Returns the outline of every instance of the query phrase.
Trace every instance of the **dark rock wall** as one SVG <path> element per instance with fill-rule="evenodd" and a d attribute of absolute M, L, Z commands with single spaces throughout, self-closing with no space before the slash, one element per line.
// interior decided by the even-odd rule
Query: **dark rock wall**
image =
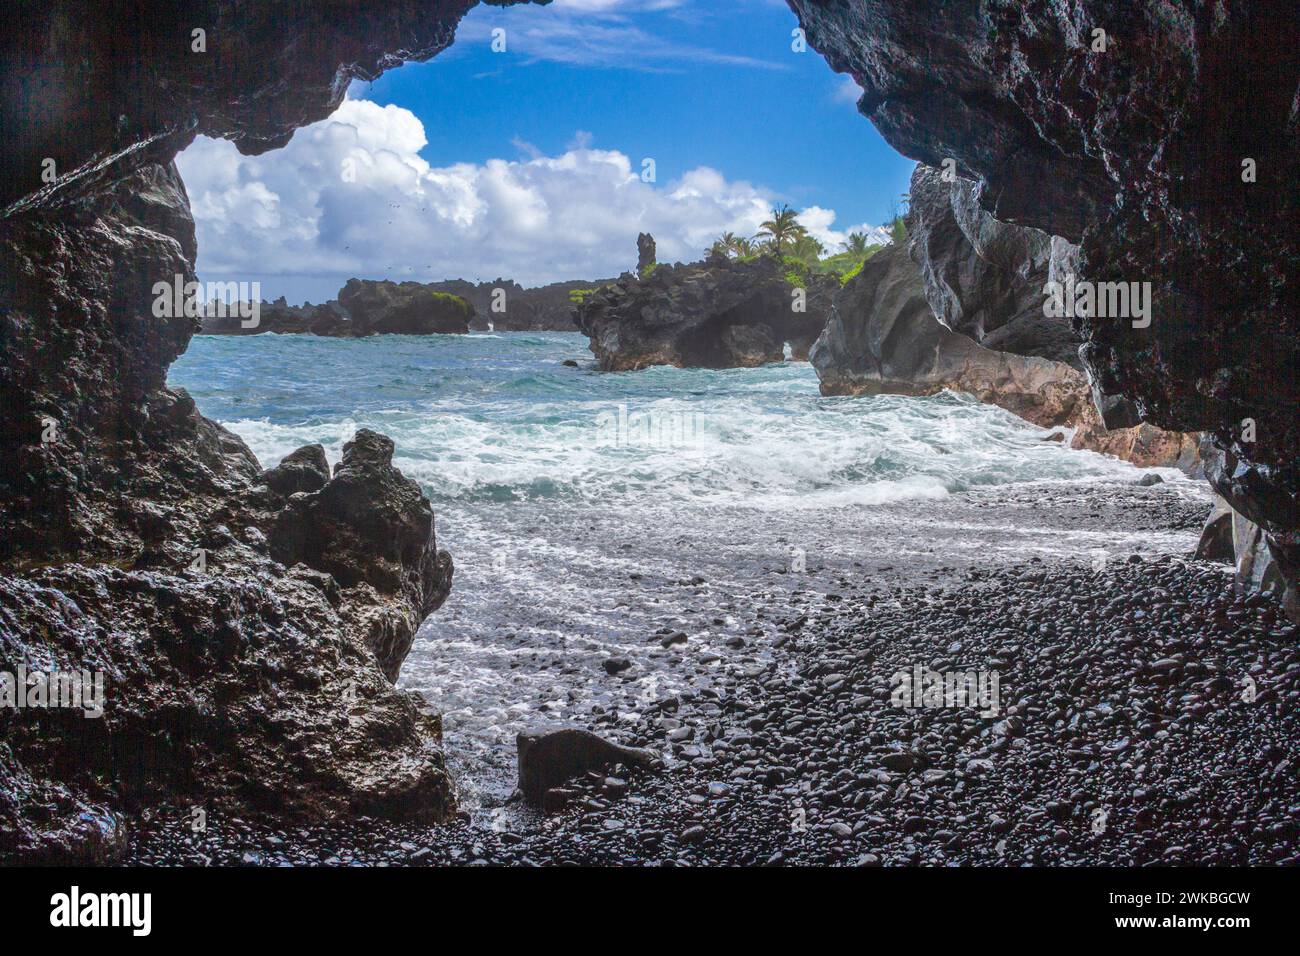
<path fill-rule="evenodd" d="M 835 298 L 825 330 L 813 346 L 811 357 L 823 394 L 844 395 L 897 394 L 923 396 L 949 389 L 970 394 L 986 403 L 995 404 L 1039 426 L 1068 430 L 1072 447 L 1111 454 L 1144 466 L 1160 465 L 1193 471 L 1199 462 L 1197 437 L 1164 431 L 1148 424 L 1116 430 L 1106 428 L 1093 404 L 1086 375 L 1068 365 L 1048 358 L 989 349 L 938 321 L 930 305 L 929 281 L 905 245 L 894 245 L 873 256 Z"/>
<path fill-rule="evenodd" d="M 1155 0 L 958 0 L 788 0 L 815 47 L 837 71 L 850 73 L 865 91 L 858 106 L 896 149 L 933 167 L 954 159 L 958 173 L 979 183 L 980 204 L 999 221 L 1031 226 L 1080 244 L 1080 274 L 1094 281 L 1152 282 L 1154 319 L 1145 329 L 1122 317 L 1080 321 L 1085 357 L 1102 393 L 1128 398 L 1145 420 L 1168 430 L 1209 431 L 1230 454 L 1212 481 L 1235 509 L 1265 528 L 1284 568 L 1300 565 L 1300 307 L 1296 268 L 1300 244 L 1300 108 L 1300 6 L 1266 0 L 1207 2 Z M 1254 182 L 1246 181 L 1246 160 L 1254 161 Z"/>
<path fill-rule="evenodd" d="M 253 156 L 285 145 L 297 128 L 325 118 L 338 107 L 352 78 L 370 78 L 405 60 L 426 60 L 451 44 L 457 24 L 476 0 L 292 0 L 275 4 L 253 0 L 100 0 L 94 4 L 21 0 L 7 5 L 9 24 L 0 41 L 5 70 L 0 76 L 0 109 L 7 140 L 0 165 L 0 209 L 8 212 L 53 204 L 117 179 L 141 163 L 167 161 L 200 133 L 232 140 L 243 153 Z M 42 181 L 42 159 L 54 158 L 58 177 L 52 184 Z M 206 53 L 193 50 L 195 29 L 205 30 Z"/>

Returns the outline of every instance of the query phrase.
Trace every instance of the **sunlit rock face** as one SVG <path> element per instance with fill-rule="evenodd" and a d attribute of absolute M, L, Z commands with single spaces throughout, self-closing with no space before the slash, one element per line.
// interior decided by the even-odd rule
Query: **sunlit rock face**
<path fill-rule="evenodd" d="M 949 160 L 958 173 L 977 182 L 981 205 L 998 220 L 1035 227 L 1080 245 L 1079 272 L 1090 280 L 1151 283 L 1152 321 L 1138 328 L 1127 315 L 1076 319 L 1087 362 L 1102 393 L 1127 397 L 1146 421 L 1170 430 L 1211 432 L 1229 455 L 1210 479 L 1236 510 L 1262 526 L 1294 588 L 1300 557 L 1300 318 L 1300 283 L 1296 282 L 1300 211 L 1297 87 L 1300 82 L 1300 11 L 1293 5 L 1258 2 L 1203 3 L 1000 0 L 941 3 L 920 0 L 789 0 L 814 48 L 838 71 L 851 74 L 865 92 L 858 107 L 899 151 L 937 168 Z"/>
<path fill-rule="evenodd" d="M 27 4 L 3 30 L 0 105 L 6 135 L 0 143 L 0 494 L 0 669 L 92 670 L 103 678 L 102 715 L 92 718 L 68 709 L 6 709 L 0 716 L 0 860 L 104 862 L 123 850 L 124 813 L 159 802 L 319 819 L 346 813 L 437 821 L 455 805 L 440 746 L 440 725 L 421 697 L 392 686 L 417 626 L 445 600 L 451 580 L 451 557 L 437 549 L 429 501 L 391 465 L 392 441 L 361 431 L 332 475 L 311 449 L 269 476 L 240 439 L 200 415 L 186 392 L 166 387 L 166 371 L 198 328 L 203 295 L 194 284 L 195 234 L 187 196 L 171 159 L 199 133 L 231 139 L 247 154 L 283 146 L 296 128 L 327 117 L 343 99 L 349 81 L 446 48 L 471 0 L 365 0 L 287 5 L 233 0 L 106 2 Z"/>
<path fill-rule="evenodd" d="M 1045 358 L 1080 368 L 1079 341 L 1067 316 L 1045 316 L 1045 285 L 1055 277 L 1073 268 L 1078 247 L 1036 229 L 999 222 L 979 205 L 973 182 L 918 164 L 909 190 L 908 246 L 923 275 L 926 297 L 936 318 L 951 330 L 959 332 L 989 349 Z"/>
<path fill-rule="evenodd" d="M 867 261 L 860 272 L 836 295 L 827 326 L 812 348 L 811 359 L 824 394 L 851 395 L 896 394 L 922 396 L 948 390 L 969 394 L 984 402 L 997 405 L 1041 427 L 1068 431 L 1072 447 L 1114 455 L 1139 465 L 1177 467 L 1193 472 L 1199 463 L 1196 437 L 1163 430 L 1147 424 L 1121 429 L 1108 429 L 1092 403 L 1087 375 L 1067 364 L 1037 355 L 1025 355 L 988 348 L 939 322 L 931 306 L 930 278 L 924 274 L 904 244 L 889 247 Z"/>

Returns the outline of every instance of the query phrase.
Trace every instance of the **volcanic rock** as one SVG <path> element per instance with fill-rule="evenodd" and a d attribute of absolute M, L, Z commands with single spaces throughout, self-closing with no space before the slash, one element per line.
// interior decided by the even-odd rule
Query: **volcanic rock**
<path fill-rule="evenodd" d="M 656 759 L 649 751 L 616 745 L 589 731 L 567 728 L 561 729 L 520 733 L 517 737 L 519 788 L 528 804 L 542 807 L 546 793 L 573 778 L 589 771 L 600 770 L 619 764 L 633 768 L 648 769 L 654 765 Z"/>
<path fill-rule="evenodd" d="M 304 446 L 282 459 L 279 465 L 266 471 L 264 477 L 271 489 L 281 495 L 288 496 L 298 492 L 317 492 L 330 480 L 330 470 L 323 445 L 313 444 Z"/>
<path fill-rule="evenodd" d="M 836 279 L 829 276 L 798 277 L 787 274 L 787 265 L 767 255 L 741 261 L 714 254 L 699 264 L 660 265 L 642 279 L 626 275 L 614 285 L 599 289 L 576 306 L 575 321 L 588 338 L 599 367 L 605 371 L 630 370 L 656 365 L 717 368 L 750 367 L 784 360 L 784 344 L 789 342 L 794 358 L 803 358 L 825 324 Z"/>
<path fill-rule="evenodd" d="M 349 280 L 339 294 L 339 303 L 351 317 L 352 335 L 398 334 L 467 333 L 474 314 L 474 308 L 461 297 L 437 291 L 422 283 L 363 280 L 354 278 Z"/>
<path fill-rule="evenodd" d="M 872 395 L 877 394 L 931 395 L 946 389 L 970 394 L 982 401 L 997 405 L 1042 427 L 1075 429 L 1072 445 L 1112 454 L 1141 465 L 1169 465 L 1190 469 L 1198 460 L 1194 438 L 1168 433 L 1146 426 L 1117 433 L 1106 430 L 1092 404 L 1086 377 L 1070 366 L 1044 358 L 992 351 L 939 323 L 931 311 L 920 272 L 905 246 L 896 244 L 871 257 L 835 298 L 828 325 L 810 353 L 824 394 Z"/>
<path fill-rule="evenodd" d="M 1077 256 L 1077 248 L 1038 230 L 999 222 L 981 208 L 972 182 L 955 176 L 947 183 L 940 171 L 919 164 L 912 177 L 908 220 L 908 246 L 920 268 L 926 295 L 934 315 L 947 328 L 961 333 L 991 350 L 1042 357 L 1080 368 L 1079 342 L 1067 317 L 1051 318 L 1044 315 L 1044 287 L 1052 276 L 1071 270 L 1070 260 Z"/>
<path fill-rule="evenodd" d="M 472 330 L 485 331 L 490 327 L 496 331 L 577 331 L 573 316 L 574 295 L 589 291 L 616 280 L 568 280 L 532 288 L 525 288 L 512 280 L 498 278 L 494 281 L 475 284 L 462 279 L 449 280 L 428 284 L 432 290 L 461 296 L 473 306 L 475 314 L 470 324 Z"/>
<path fill-rule="evenodd" d="M 790 0 L 811 45 L 864 89 L 858 108 L 896 149 L 933 167 L 949 166 L 978 184 L 979 203 L 997 220 L 1040 229 L 1080 245 L 1078 274 L 1094 281 L 1150 282 L 1151 322 L 1136 324 L 1126 316 L 1086 317 L 1076 322 L 1085 360 L 1101 394 L 1126 397 L 1147 423 L 1176 432 L 1211 432 L 1230 458 L 1210 479 L 1237 511 L 1263 528 L 1292 589 L 1287 606 L 1296 608 L 1300 566 L 1300 357 L 1300 283 L 1288 280 L 1300 258 L 1300 145 L 1295 96 L 1300 67 L 1296 8 L 1255 0 L 1225 6 L 1172 8 L 1159 0 L 1118 4 L 1094 0 L 1071 4 L 997 2 L 956 6 L 921 0 Z"/>

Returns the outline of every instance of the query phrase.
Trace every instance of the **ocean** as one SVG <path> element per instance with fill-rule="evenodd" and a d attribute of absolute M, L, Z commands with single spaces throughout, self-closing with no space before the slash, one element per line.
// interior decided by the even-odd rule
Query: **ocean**
<path fill-rule="evenodd" d="M 592 714 L 629 711 L 665 695 L 699 693 L 718 673 L 766 661 L 776 618 L 835 600 L 838 585 L 865 577 L 902 588 L 959 577 L 972 569 L 1015 562 L 1093 562 L 1128 553 L 1187 553 L 1196 536 L 1112 510 L 1113 489 L 1131 487 L 1143 472 L 1127 464 L 1044 440 L 1046 432 L 1000 409 L 949 393 L 928 397 L 822 397 L 811 365 L 789 362 L 752 369 L 708 370 L 661 367 L 626 373 L 598 373 L 579 333 L 487 333 L 458 336 L 383 336 L 357 340 L 297 336 L 198 336 L 171 369 L 170 383 L 188 388 L 202 412 L 242 436 L 266 468 L 305 443 L 320 442 L 333 463 L 357 428 L 371 427 L 394 438 L 397 467 L 420 483 L 435 507 L 438 545 L 451 551 L 456 567 L 452 596 L 421 628 L 398 684 L 422 692 L 442 715 L 463 804 L 498 815 L 514 783 L 514 734 L 528 725 L 588 722 Z M 1161 494 L 1209 501 L 1204 485 L 1162 468 Z M 609 659 L 626 658 L 631 666 L 613 675 Z M 676 633 L 688 641 L 663 646 Z"/>

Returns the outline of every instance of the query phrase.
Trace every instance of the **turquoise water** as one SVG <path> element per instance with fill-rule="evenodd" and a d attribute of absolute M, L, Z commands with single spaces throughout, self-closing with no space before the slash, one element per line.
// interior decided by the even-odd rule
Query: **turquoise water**
<path fill-rule="evenodd" d="M 1131 471 L 1126 466 L 1040 441 L 1044 432 L 1003 411 L 951 395 L 919 399 L 884 396 L 868 399 L 822 397 L 807 362 L 718 371 L 661 367 L 633 373 L 604 373 L 563 366 L 565 358 L 590 363 L 585 339 L 576 332 L 422 337 L 390 336 L 351 341 L 306 336 L 198 337 L 172 370 L 171 381 L 189 389 L 203 411 L 243 436 L 266 467 L 304 443 L 322 442 L 333 460 L 357 426 L 375 427 L 395 438 L 399 467 L 422 483 L 434 504 L 555 499 L 602 501 L 637 498 L 704 506 L 742 503 L 776 509 L 883 503 L 1015 482 L 1113 476 Z"/>
<path fill-rule="evenodd" d="M 1107 486 L 1131 484 L 1140 472 L 1125 464 L 1041 440 L 1046 433 L 1003 411 L 958 396 L 825 398 L 807 362 L 724 371 L 657 368 L 631 373 L 596 373 L 581 334 L 510 333 L 338 340 L 308 336 L 196 337 L 169 377 L 192 393 L 203 413 L 239 433 L 267 467 L 304 443 L 321 442 L 333 462 L 358 426 L 376 428 L 395 439 L 398 467 L 421 483 L 437 511 L 437 537 L 457 563 L 453 591 L 445 606 L 422 626 L 399 683 L 423 692 L 443 715 L 467 806 L 499 807 L 513 784 L 514 732 L 537 721 L 586 723 L 597 708 L 625 711 L 664 694 L 708 686 L 720 674 L 767 660 L 771 619 L 793 608 L 815 606 L 848 575 L 912 585 L 970 566 L 1040 557 L 1088 560 L 1095 549 L 1188 550 L 1190 542 L 1088 525 Z M 688 645 L 665 651 L 655 634 L 665 628 L 688 632 Z M 616 679 L 600 663 L 614 653 L 635 663 Z"/>

